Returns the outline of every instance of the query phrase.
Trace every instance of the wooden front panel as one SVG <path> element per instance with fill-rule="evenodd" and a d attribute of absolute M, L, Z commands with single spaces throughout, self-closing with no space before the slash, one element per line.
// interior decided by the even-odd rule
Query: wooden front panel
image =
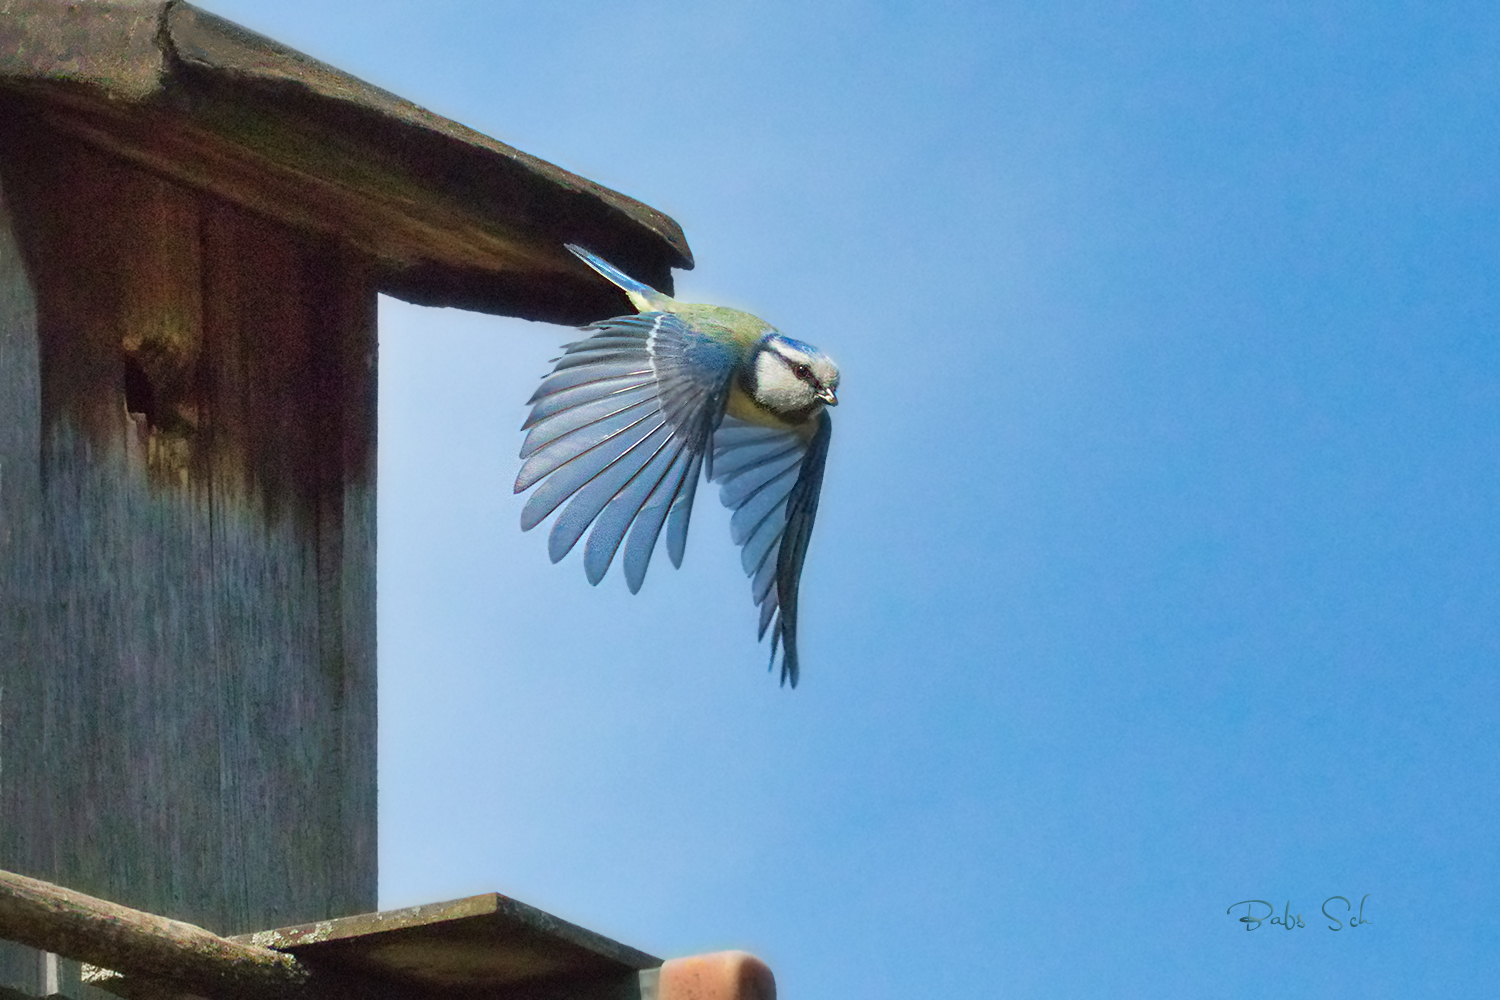
<path fill-rule="evenodd" d="M 375 291 L 366 269 L 327 238 L 309 237 L 115 159 L 22 116 L 0 122 L 0 866 L 229 934 L 373 910 L 376 904 L 375 721 Z M 28 956 L 0 982 L 35 988 Z"/>

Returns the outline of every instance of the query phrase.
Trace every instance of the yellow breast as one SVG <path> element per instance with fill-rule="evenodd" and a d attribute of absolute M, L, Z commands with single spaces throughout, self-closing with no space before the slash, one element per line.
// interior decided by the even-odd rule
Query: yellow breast
<path fill-rule="evenodd" d="M 754 401 L 752 397 L 742 390 L 737 381 L 732 384 L 726 410 L 728 414 L 746 422 L 758 425 L 780 429 L 791 429 L 797 426 L 780 418 Z"/>

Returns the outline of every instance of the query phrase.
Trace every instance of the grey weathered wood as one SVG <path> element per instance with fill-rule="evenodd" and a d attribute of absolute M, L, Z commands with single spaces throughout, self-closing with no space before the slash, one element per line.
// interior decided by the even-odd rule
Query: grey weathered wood
<path fill-rule="evenodd" d="M 225 939 L 194 926 L 125 907 L 38 880 L 0 871 L 0 934 L 89 963 L 87 980 L 123 1000 L 433 1000 L 458 996 L 503 1000 L 646 1000 L 725 995 L 721 990 L 700 991 L 694 984 L 704 976 L 672 974 L 683 962 L 667 963 L 494 892 L 447 902 L 354 916 Z M 746 992 L 743 996 L 774 1000 L 774 984 L 769 992 Z M 686 962 L 713 965 L 719 956 L 701 956 Z M 25 1000 L 2 988 L 0 1000 Z M 769 972 L 751 979 L 769 983 Z M 688 979 L 686 990 L 670 986 Z"/>
<path fill-rule="evenodd" d="M 522 902 L 494 892 L 454 900 L 242 935 L 238 940 L 290 952 L 319 970 L 348 972 L 377 980 L 397 982 L 438 995 L 470 994 L 495 995 L 521 986 L 550 981 L 571 984 L 599 980 L 618 981 L 661 965 L 662 960 L 561 919 Z"/>
<path fill-rule="evenodd" d="M 218 997 L 279 998 L 305 1000 L 310 973 L 294 956 L 251 944 L 224 939 L 196 926 L 119 905 L 48 883 L 0 870 L 0 937 L 22 942 L 131 977 L 167 985 L 179 991 Z"/>
<path fill-rule="evenodd" d="M 159 177 L 27 119 L 0 119 L 0 866 L 229 934 L 372 910 L 376 904 L 374 551 L 375 287 L 366 265 L 340 248 Z M 35 956 L 0 949 L 0 985 L 36 989 Z"/>
<path fill-rule="evenodd" d="M 660 212 L 459 125 L 179 0 L 0 0 L 0 866 L 228 934 L 374 910 L 375 840 L 375 294 L 576 324 L 618 314 L 621 292 L 581 265 L 563 247 L 573 241 L 601 252 L 669 292 L 672 267 L 693 265 L 681 228 Z M 638 998 L 655 990 L 644 957 L 495 896 L 493 913 L 443 927 L 448 955 L 511 948 L 511 996 Z M 0 941 L 0 997 L 54 990 L 91 1000 L 77 965 Z M 130 1000 L 166 1000 L 151 978 L 116 979 Z M 393 1000 L 348 971 L 350 997 Z"/>

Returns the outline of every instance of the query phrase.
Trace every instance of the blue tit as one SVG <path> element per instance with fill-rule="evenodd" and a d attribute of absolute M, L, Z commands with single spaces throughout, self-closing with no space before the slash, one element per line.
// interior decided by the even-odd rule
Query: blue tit
<path fill-rule="evenodd" d="M 515 492 L 537 487 L 523 508 L 521 527 L 528 531 L 561 507 L 549 535 L 549 554 L 556 563 L 588 532 L 583 564 L 590 583 L 600 582 L 623 543 L 623 570 L 631 592 L 639 591 L 662 529 L 671 562 L 680 567 L 699 476 L 720 484 L 720 499 L 732 512 L 730 529 L 759 610 L 759 638 L 771 631 L 771 665 L 782 652 L 781 681 L 796 686 L 799 674 L 796 638 L 799 582 L 817 509 L 831 431 L 828 407 L 836 404 L 839 371 L 819 350 L 785 336 L 756 316 L 723 307 L 679 302 L 633 279 L 585 249 L 569 244 L 567 249 L 623 291 L 639 312 L 585 326 L 588 338 L 568 344 L 531 399 Z"/>

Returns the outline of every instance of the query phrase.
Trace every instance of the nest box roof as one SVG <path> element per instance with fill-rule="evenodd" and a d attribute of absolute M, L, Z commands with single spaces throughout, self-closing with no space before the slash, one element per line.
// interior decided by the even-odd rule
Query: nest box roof
<path fill-rule="evenodd" d="M 287 47 L 178 0 L 0 0 L 0 114 L 24 114 L 157 172 L 303 229 L 326 234 L 357 249 L 376 264 L 381 290 L 408 301 L 579 324 L 620 312 L 621 300 L 563 250 L 565 241 L 589 246 L 662 290 L 671 291 L 671 267 L 691 268 L 691 254 L 678 224 L 650 207 L 446 119 Z"/>

